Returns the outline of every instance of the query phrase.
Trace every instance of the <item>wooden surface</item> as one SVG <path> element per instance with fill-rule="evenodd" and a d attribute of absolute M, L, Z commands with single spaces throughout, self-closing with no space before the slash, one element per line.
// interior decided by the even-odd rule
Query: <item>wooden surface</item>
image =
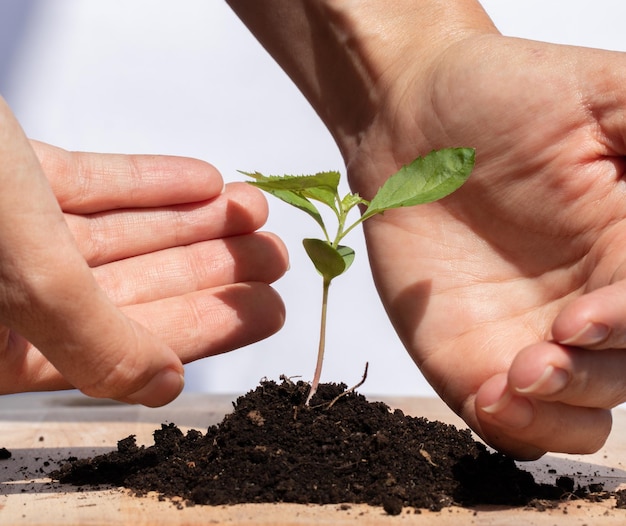
<path fill-rule="evenodd" d="M 70 456 L 84 457 L 102 453 L 115 448 L 117 440 L 135 433 L 139 444 L 152 444 L 152 432 L 164 422 L 174 422 L 183 429 L 194 428 L 202 430 L 221 420 L 224 414 L 232 409 L 231 396 L 184 395 L 165 408 L 151 409 L 92 400 L 72 393 L 57 394 L 8 396 L 0 398 L 0 446 L 12 451 L 12 458 L 0 461 L 0 525 L 157 525 L 326 525 L 423 525 L 474 524 L 497 525 L 591 525 L 626 524 L 626 510 L 615 509 L 613 500 L 594 503 L 575 501 L 562 503 L 557 509 L 546 511 L 491 507 L 472 510 L 453 507 L 439 512 L 404 510 L 400 516 L 387 516 L 381 509 L 358 505 L 341 506 L 268 505 L 206 506 L 184 507 L 170 501 L 159 501 L 156 496 L 143 498 L 132 497 L 122 489 L 105 489 L 87 490 L 54 484 L 44 474 L 57 467 L 57 462 Z M 536 462 L 522 464 L 523 468 L 531 471 L 537 480 L 553 483 L 559 475 L 570 475 L 580 484 L 603 483 L 606 489 L 613 490 L 626 483 L 626 411 L 616 411 L 614 431 L 605 448 L 595 455 L 587 456 L 548 455 Z M 383 398 L 389 405 L 403 409 L 407 414 L 420 415 L 466 427 L 453 413 L 438 400 L 429 399 Z"/>

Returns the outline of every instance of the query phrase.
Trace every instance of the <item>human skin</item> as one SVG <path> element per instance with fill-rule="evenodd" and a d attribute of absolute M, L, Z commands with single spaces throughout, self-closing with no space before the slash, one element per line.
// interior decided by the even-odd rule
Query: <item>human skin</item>
<path fill-rule="evenodd" d="M 267 220 L 267 203 L 259 191 L 242 183 L 225 186 L 217 169 L 199 160 L 162 156 L 111 155 L 68 152 L 39 142 L 29 142 L 6 104 L 0 99 L 0 328 L 0 393 L 78 388 L 85 394 L 152 406 L 163 405 L 177 396 L 183 387 L 183 363 L 227 351 L 269 336 L 283 325 L 285 306 L 269 284 L 280 277 L 287 268 L 287 254 L 282 242 L 274 235 L 255 231 Z"/>
<path fill-rule="evenodd" d="M 626 56 L 622 53 L 555 45 L 502 36 L 477 1 L 413 0 L 384 1 L 230 0 L 230 5 L 303 92 L 335 138 L 345 160 L 352 189 L 369 199 L 391 173 L 418 156 L 443 147 L 475 147 L 477 164 L 468 182 L 452 195 L 436 203 L 386 212 L 367 221 L 364 226 L 372 272 L 382 301 L 406 349 L 439 395 L 490 445 L 519 459 L 536 459 L 547 451 L 589 454 L 602 446 L 611 430 L 611 408 L 625 401 L 626 331 L 626 216 L 624 176 L 626 145 Z"/>

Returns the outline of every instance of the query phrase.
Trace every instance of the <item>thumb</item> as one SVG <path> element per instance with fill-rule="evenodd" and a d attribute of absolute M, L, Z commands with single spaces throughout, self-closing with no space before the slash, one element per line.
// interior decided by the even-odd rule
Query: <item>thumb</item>
<path fill-rule="evenodd" d="M 183 366 L 174 351 L 145 329 L 125 316 L 110 302 L 93 277 L 91 270 L 80 253 L 66 224 L 61 210 L 28 141 L 5 103 L 0 99 L 0 241 L 0 323 L 23 336 L 44 355 L 69 383 L 91 396 L 105 397 L 152 406 L 163 405 L 177 396 L 183 387 Z"/>
<path fill-rule="evenodd" d="M 80 267 L 68 265 L 67 269 L 74 269 L 70 280 L 65 270 L 37 282 L 37 289 L 30 288 L 24 299 L 30 307 L 26 313 L 24 309 L 14 309 L 9 324 L 40 351 L 69 383 L 87 395 L 100 398 L 110 398 L 130 403 L 138 403 L 152 407 L 164 405 L 178 396 L 184 385 L 182 363 L 172 349 L 145 328 L 122 314 L 105 296 L 88 274 L 78 277 Z"/>

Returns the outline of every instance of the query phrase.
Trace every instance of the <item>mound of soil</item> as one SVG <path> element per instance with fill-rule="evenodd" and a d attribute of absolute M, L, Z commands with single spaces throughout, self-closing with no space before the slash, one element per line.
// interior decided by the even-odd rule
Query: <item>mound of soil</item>
<path fill-rule="evenodd" d="M 459 430 L 453 426 L 406 415 L 379 402 L 368 402 L 362 395 L 347 391 L 344 384 L 322 384 L 309 406 L 303 405 L 309 390 L 309 384 L 282 379 L 282 383 L 266 381 L 234 403 L 234 411 L 204 434 L 194 429 L 185 434 L 174 424 L 165 424 L 154 432 L 154 446 L 138 446 L 133 435 L 119 441 L 116 451 L 89 459 L 73 459 L 51 474 L 53 478 L 76 485 L 112 484 L 129 488 L 139 495 L 154 491 L 165 497 L 181 497 L 188 503 L 217 505 L 241 503 L 280 502 L 327 504 L 336 503 L 364 503 L 383 507 L 389 514 L 399 514 L 404 506 L 437 510 L 450 505 L 472 506 L 482 504 L 520 506 L 587 495 L 589 488 L 575 488 L 573 479 L 561 477 L 555 485 L 537 484 L 530 474 L 520 469 L 510 458 L 491 452 L 482 444 L 474 440 L 469 430 Z"/>

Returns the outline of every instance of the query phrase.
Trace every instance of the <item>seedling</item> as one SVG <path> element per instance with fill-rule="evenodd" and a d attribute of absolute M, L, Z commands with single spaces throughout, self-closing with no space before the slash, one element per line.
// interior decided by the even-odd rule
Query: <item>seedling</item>
<path fill-rule="evenodd" d="M 467 180 L 474 166 L 475 150 L 466 148 L 450 148 L 432 152 L 424 157 L 419 157 L 390 177 L 369 202 L 357 194 L 349 193 L 341 199 L 338 188 L 340 179 L 340 172 L 333 171 L 301 176 L 265 176 L 257 172 L 252 173 L 240 172 L 254 179 L 249 183 L 303 211 L 313 218 L 321 228 L 325 239 L 303 238 L 304 248 L 323 280 L 321 317 L 319 343 L 316 367 L 310 390 L 306 401 L 307 405 L 316 391 L 320 380 L 325 350 L 328 296 L 330 285 L 333 279 L 347 271 L 356 256 L 354 250 L 342 244 L 342 240 L 357 226 L 373 216 L 391 209 L 433 202 L 450 194 L 457 189 Z M 314 202 L 329 206 L 337 220 L 336 231 L 331 236 L 325 222 Z M 349 224 L 348 215 L 358 205 L 365 209 L 359 218 Z"/>

